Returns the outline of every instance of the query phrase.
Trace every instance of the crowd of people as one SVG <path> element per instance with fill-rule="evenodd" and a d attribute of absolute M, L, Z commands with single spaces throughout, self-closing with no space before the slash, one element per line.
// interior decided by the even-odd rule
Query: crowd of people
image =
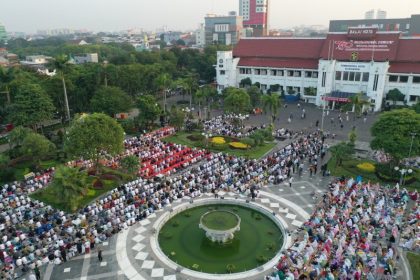
<path fill-rule="evenodd" d="M 392 279 L 396 269 L 396 264 L 400 257 L 396 245 L 400 237 L 404 245 L 413 250 L 419 250 L 419 202 L 417 193 L 410 194 L 404 189 L 384 187 L 378 184 L 364 183 L 350 179 L 341 178 L 330 184 L 329 190 L 323 197 L 310 218 L 304 225 L 302 230 L 291 246 L 282 256 L 273 274 L 265 279 L 376 279 Z M 410 196 L 414 201 L 413 212 L 407 218 L 405 215 Z"/>
<path fill-rule="evenodd" d="M 0 197 L 0 229 L 1 233 L 0 252 L 1 278 L 12 279 L 32 269 L 37 269 L 47 263 L 59 264 L 77 255 L 89 252 L 113 235 L 142 219 L 159 209 L 185 196 L 193 198 L 201 195 L 202 192 L 212 192 L 216 194 L 221 189 L 245 193 L 251 196 L 257 196 L 259 189 L 273 176 L 289 177 L 295 165 L 306 157 L 314 157 L 322 145 L 318 133 L 313 134 L 304 135 L 286 147 L 259 161 L 250 159 L 238 158 L 221 153 L 215 154 L 204 151 L 200 157 L 194 157 L 196 161 L 205 160 L 198 165 L 191 165 L 187 170 L 185 165 L 178 167 L 187 171 L 168 174 L 162 177 L 157 176 L 141 177 L 134 181 L 124 184 L 85 208 L 74 214 L 65 213 L 32 199 L 27 195 L 46 186 L 52 178 L 54 169 L 50 169 L 36 177 L 25 181 L 13 183 L 2 187 Z M 174 132 L 171 128 L 165 128 L 149 134 L 125 140 L 125 151 L 123 155 L 139 155 L 148 167 L 153 166 L 156 175 L 162 170 L 158 168 L 157 159 L 172 157 L 185 147 L 166 144 L 159 139 Z M 87 168 L 93 164 L 88 160 L 67 163 L 71 165 Z M 109 160 L 103 163 L 110 165 L 116 164 L 117 160 Z"/>
<path fill-rule="evenodd" d="M 164 128 L 154 132 L 125 140 L 125 150 L 123 154 L 102 163 L 112 166 L 118 165 L 118 159 L 127 155 L 138 155 L 143 163 L 139 178 L 120 186 L 74 214 L 65 213 L 30 198 L 29 194 L 48 185 L 53 175 L 53 168 L 34 178 L 6 185 L 1 188 L 0 199 L 0 278 L 5 279 L 13 279 L 31 270 L 38 271 L 40 267 L 48 263 L 59 264 L 75 256 L 91 252 L 112 236 L 145 218 L 155 211 L 162 208 L 183 197 L 195 198 L 206 192 L 212 192 L 216 197 L 220 190 L 239 192 L 255 198 L 261 188 L 270 183 L 277 184 L 292 178 L 294 173 L 300 173 L 304 163 L 308 162 L 310 166 L 316 165 L 319 156 L 325 148 L 324 140 L 318 132 L 299 134 L 285 147 L 260 160 L 239 158 L 222 153 L 213 153 L 203 150 L 187 148 L 183 146 L 165 143 L 160 139 L 175 132 L 172 128 Z M 292 247 L 277 268 L 286 274 L 293 270 L 299 272 L 317 270 L 317 276 L 329 269 L 334 273 L 338 270 L 337 266 L 343 262 L 348 266 L 347 274 L 356 273 L 359 266 L 359 245 L 375 249 L 371 235 L 379 228 L 387 231 L 390 226 L 393 232 L 401 213 L 397 211 L 388 212 L 390 203 L 388 193 L 384 193 L 379 186 L 366 184 L 353 184 L 344 181 L 333 183 L 331 192 L 325 198 L 305 226 L 306 235 Z M 93 163 L 88 160 L 81 160 L 67 164 L 87 168 Z M 341 256 L 335 263 L 329 261 L 333 252 L 341 252 Z M 398 195 L 405 195 L 401 192 L 393 192 L 393 205 L 398 205 Z M 413 226 L 418 220 L 418 211 L 415 217 L 409 217 Z M 370 251 L 361 257 L 364 267 Z M 412 238 L 414 232 L 408 232 L 405 237 Z M 383 263 L 378 258 L 377 267 Z M 364 213 L 372 213 L 373 218 Z M 352 255 L 352 247 L 357 254 Z M 391 247 L 392 252 L 395 256 L 395 250 Z M 378 195 L 372 197 L 371 192 Z M 385 263 L 392 259 L 388 257 Z"/>

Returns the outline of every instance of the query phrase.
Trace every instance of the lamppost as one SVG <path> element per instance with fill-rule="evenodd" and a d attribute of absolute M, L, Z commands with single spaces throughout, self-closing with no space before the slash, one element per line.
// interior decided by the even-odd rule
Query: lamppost
<path fill-rule="evenodd" d="M 410 159 L 412 150 L 414 139 L 416 136 L 416 134 L 417 133 L 414 132 L 410 133 L 411 137 L 411 142 L 409 152 L 408 159 L 409 157 Z"/>
<path fill-rule="evenodd" d="M 414 171 L 411 169 L 406 169 L 404 168 L 400 169 L 397 165 L 394 169 L 396 170 L 394 171 L 398 171 L 401 175 L 400 180 L 400 182 L 399 182 L 401 186 L 403 185 L 405 180 L 405 176 L 408 174 L 410 174 Z"/>
<path fill-rule="evenodd" d="M 206 141 L 206 149 L 208 147 L 209 139 L 210 137 L 211 139 L 212 135 L 211 133 L 204 133 L 204 132 L 201 134 L 205 137 Z"/>

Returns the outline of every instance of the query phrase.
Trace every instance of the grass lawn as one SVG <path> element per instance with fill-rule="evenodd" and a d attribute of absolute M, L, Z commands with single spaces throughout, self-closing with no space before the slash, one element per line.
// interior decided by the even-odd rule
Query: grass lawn
<path fill-rule="evenodd" d="M 389 185 L 393 186 L 396 183 L 382 181 L 373 173 L 368 172 L 360 170 L 357 165 L 361 163 L 367 162 L 371 163 L 375 165 L 376 162 L 371 160 L 365 159 L 352 159 L 344 160 L 342 166 L 337 166 L 335 161 L 332 157 L 328 163 L 328 170 L 330 170 L 331 174 L 338 177 L 343 176 L 348 177 L 352 177 L 354 178 L 359 175 L 362 176 L 364 181 L 378 182 L 384 185 Z M 409 185 L 405 185 L 403 186 L 409 190 L 420 189 L 420 172 L 417 170 L 414 176 L 418 179 L 415 182 Z"/>
<path fill-rule="evenodd" d="M 249 158 L 258 159 L 265 155 L 268 152 L 275 147 L 276 143 L 272 142 L 265 143 L 261 146 L 256 147 L 252 147 L 246 150 L 236 149 L 230 148 L 228 143 L 224 144 L 218 144 L 218 145 L 210 143 L 206 146 L 205 141 L 193 141 L 187 138 L 188 136 L 193 135 L 199 135 L 199 132 L 191 132 L 193 133 L 185 132 L 179 132 L 175 134 L 167 137 L 162 140 L 168 142 L 179 144 L 191 147 L 205 148 L 213 152 L 224 152 L 228 154 L 240 157 L 244 157 Z"/>
<path fill-rule="evenodd" d="M 420 255 L 415 253 L 407 252 L 407 258 L 410 264 L 411 269 L 413 277 L 413 280 L 420 280 Z"/>
<path fill-rule="evenodd" d="M 101 179 L 103 184 L 103 188 L 94 188 L 93 183 L 97 177 L 95 176 L 89 176 L 87 195 L 79 198 L 78 205 L 78 209 L 82 208 L 89 204 L 96 199 L 102 195 L 117 187 L 121 184 L 128 181 L 133 179 L 133 176 L 127 174 L 120 171 L 105 167 L 101 167 L 103 174 L 111 174 L 119 176 L 122 180 L 113 180 Z M 58 191 L 51 186 L 46 187 L 46 188 L 39 190 L 29 196 L 32 198 L 41 201 L 53 207 L 70 213 L 72 211 L 65 206 L 62 202 L 58 200 L 57 192 Z"/>

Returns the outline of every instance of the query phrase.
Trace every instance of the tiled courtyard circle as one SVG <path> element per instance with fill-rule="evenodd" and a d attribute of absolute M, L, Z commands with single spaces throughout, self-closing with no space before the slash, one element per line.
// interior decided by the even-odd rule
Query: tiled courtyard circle
<path fill-rule="evenodd" d="M 262 276 L 268 274 L 278 262 L 281 252 L 291 244 L 292 240 L 291 232 L 298 228 L 309 215 L 306 211 L 294 203 L 271 193 L 261 192 L 261 197 L 253 201 L 249 201 L 247 197 L 229 192 L 222 195 L 224 199 L 215 199 L 212 194 L 204 194 L 200 197 L 193 200 L 188 197 L 176 200 L 170 205 L 152 214 L 148 217 L 129 229 L 124 231 L 118 235 L 116 250 L 118 264 L 121 270 L 128 279 L 134 279 L 138 280 L 147 279 L 179 280 L 184 279 L 212 279 L 216 280 L 220 279 L 262 279 Z M 248 271 L 228 274 L 213 274 L 200 272 L 180 266 L 164 254 L 159 246 L 158 239 L 159 230 L 164 226 L 167 221 L 177 214 L 193 207 L 198 207 L 204 205 L 214 205 L 216 204 L 231 204 L 253 209 L 263 214 L 271 219 L 281 231 L 284 237 L 282 247 L 273 258 L 261 266 Z"/>

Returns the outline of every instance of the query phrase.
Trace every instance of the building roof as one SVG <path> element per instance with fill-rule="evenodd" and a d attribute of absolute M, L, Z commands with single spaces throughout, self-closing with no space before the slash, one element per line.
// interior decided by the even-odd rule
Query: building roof
<path fill-rule="evenodd" d="M 256 58 L 246 57 L 240 59 L 238 66 L 249 67 L 265 67 L 282 68 L 305 69 L 317 69 L 319 61 L 314 59 L 287 59 L 265 58 Z"/>
<path fill-rule="evenodd" d="M 310 39 L 282 38 L 264 38 L 260 39 L 255 38 L 245 39 L 241 39 L 233 50 L 233 57 L 253 57 L 276 58 L 289 58 L 310 59 L 314 59 L 318 60 L 320 52 L 324 42 L 323 38 Z"/>
<path fill-rule="evenodd" d="M 420 38 L 401 38 L 401 33 L 397 32 L 378 32 L 366 37 L 356 38 L 352 37 L 346 33 L 329 33 L 326 38 L 245 38 L 240 40 L 233 50 L 233 56 L 239 58 L 239 66 L 287 68 L 316 69 L 318 68 L 319 59 L 334 59 L 340 61 L 377 61 L 379 62 L 390 61 L 390 73 L 420 73 Z"/>

